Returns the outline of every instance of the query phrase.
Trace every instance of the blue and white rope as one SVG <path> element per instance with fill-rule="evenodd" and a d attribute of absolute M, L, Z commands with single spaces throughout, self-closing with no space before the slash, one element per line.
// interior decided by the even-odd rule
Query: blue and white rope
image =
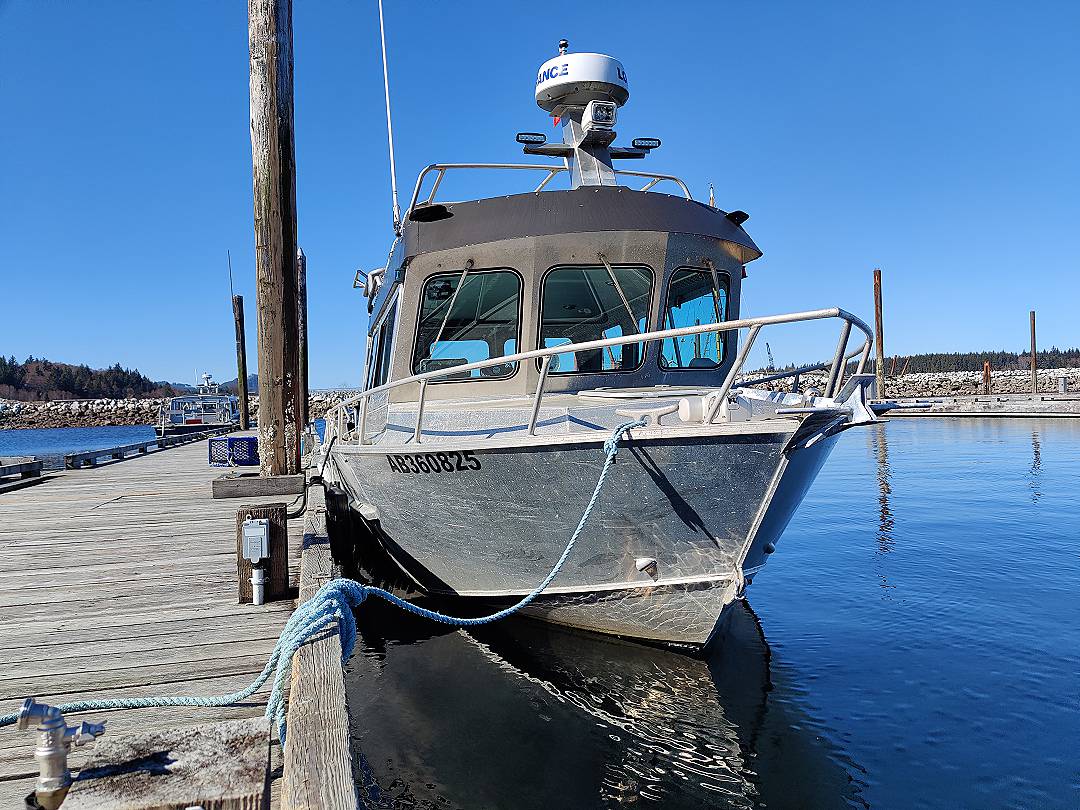
<path fill-rule="evenodd" d="M 294 655 L 299 648 L 316 636 L 336 625 L 342 648 L 342 665 L 350 659 L 355 644 L 357 632 L 354 610 L 370 596 L 381 598 L 415 615 L 452 626 L 467 627 L 487 624 L 511 615 L 535 600 L 554 580 L 567 560 L 597 502 L 607 475 L 618 451 L 618 444 L 632 428 L 645 426 L 645 420 L 640 419 L 619 425 L 604 443 L 605 461 L 591 498 L 561 556 L 541 583 L 517 603 L 489 615 L 475 618 L 453 617 L 406 601 L 383 589 L 344 578 L 335 579 L 322 586 L 313 597 L 298 607 L 287 622 L 266 665 L 251 684 L 238 692 L 210 697 L 180 696 L 84 700 L 61 704 L 55 707 L 65 713 L 104 710 L 185 706 L 198 707 L 222 707 L 242 702 L 256 693 L 274 675 L 273 684 L 266 710 L 266 718 L 277 723 L 282 746 L 286 737 L 286 710 L 284 694 Z M 0 727 L 17 723 L 18 713 L 0 715 Z"/>

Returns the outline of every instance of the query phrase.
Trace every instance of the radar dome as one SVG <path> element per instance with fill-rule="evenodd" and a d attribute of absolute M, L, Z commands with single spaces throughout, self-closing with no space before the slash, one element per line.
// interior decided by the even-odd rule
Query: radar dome
<path fill-rule="evenodd" d="M 611 101 L 621 106 L 627 101 L 629 94 L 625 70 L 619 61 L 610 56 L 594 53 L 564 53 L 545 62 L 538 71 L 535 93 L 536 104 L 549 113 L 563 106 L 584 106 L 591 101 Z"/>

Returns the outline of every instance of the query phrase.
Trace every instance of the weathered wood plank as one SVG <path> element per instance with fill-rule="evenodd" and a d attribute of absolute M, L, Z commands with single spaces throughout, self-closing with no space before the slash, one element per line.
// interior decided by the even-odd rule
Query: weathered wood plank
<path fill-rule="evenodd" d="M 170 810 L 177 807 L 200 807 L 204 810 L 262 810 L 269 798 L 269 725 L 265 720 L 245 719 L 206 724 L 177 730 L 160 730 L 101 740 L 63 802 L 66 810 Z"/>
<path fill-rule="evenodd" d="M 267 477 L 251 474 L 252 475 L 222 476 L 212 480 L 212 496 L 216 499 L 294 495 L 302 494 L 306 478 L 303 474 L 293 475 L 279 475 Z"/>
<path fill-rule="evenodd" d="M 145 662 L 139 666 L 95 670 L 94 672 L 57 673 L 46 678 L 36 675 L 6 679 L 0 683 L 0 701 L 11 702 L 16 710 L 19 701 L 30 695 L 44 699 L 54 692 L 74 692 L 92 687 L 117 693 L 128 688 L 158 683 L 179 682 L 198 676 L 202 677 L 246 673 L 254 675 L 262 669 L 273 645 L 269 649 L 250 652 L 246 655 L 222 657 L 217 659 L 185 660 L 163 664 Z"/>
<path fill-rule="evenodd" d="M 281 810 L 357 807 L 356 789 L 352 776 L 348 713 L 346 709 L 340 642 L 336 633 L 327 633 L 299 649 L 293 662 L 281 795 Z M 301 566 L 300 599 L 305 602 L 325 583 L 338 574 L 330 554 L 327 532 L 324 490 L 314 486 L 310 494 L 306 521 L 309 531 L 305 535 Z"/>
<path fill-rule="evenodd" d="M 19 475 L 24 478 L 38 476 L 41 474 L 45 462 L 31 457 L 0 457 L 0 478 L 10 476 Z"/>
<path fill-rule="evenodd" d="M 136 636 L 147 641 L 154 638 L 179 639 L 187 635 L 196 634 L 211 641 L 219 635 L 233 634 L 248 637 L 251 632 L 248 625 L 255 624 L 261 628 L 267 618 L 262 611 L 269 609 L 277 612 L 278 621 L 283 625 L 291 613 L 291 605 L 283 604 L 258 608 L 248 606 L 250 610 L 220 610 L 215 607 L 200 609 L 184 609 L 171 612 L 168 621 L 157 615 L 148 616 L 143 612 L 119 616 L 106 615 L 98 621 L 84 623 L 76 616 L 67 621 L 50 625 L 44 631 L 36 624 L 31 627 L 14 627 L 3 631 L 6 652 L 12 656 L 9 660 L 18 660 L 18 655 L 45 647 L 56 657 L 63 657 L 65 650 L 83 645 L 106 644 Z"/>
<path fill-rule="evenodd" d="M 68 615 L 58 616 L 55 604 L 52 611 L 39 607 L 31 611 L 21 611 L 19 615 L 0 613 L 0 639 L 5 638 L 8 632 L 16 632 L 29 626 L 37 627 L 42 633 L 63 631 L 72 627 L 90 627 L 113 626 L 118 623 L 131 623 L 131 617 L 144 617 L 148 622 L 157 616 L 176 616 L 181 611 L 193 611 L 186 615 L 198 615 L 199 610 L 207 613 L 220 608 L 223 602 L 234 603 L 231 589 L 223 588 L 217 593 L 209 592 L 185 599 L 181 594 L 174 602 L 152 597 L 141 597 L 113 605 L 111 610 L 101 613 L 101 602 L 94 600 L 83 600 L 77 603 L 65 603 L 62 608 L 72 610 Z M 279 605 L 262 606 L 266 612 L 267 621 L 271 621 Z M 34 619 L 33 623 L 28 622 L 29 617 Z"/>
<path fill-rule="evenodd" d="M 52 682 L 65 675 L 82 676 L 92 668 L 96 675 L 119 673 L 129 670 L 139 670 L 138 677 L 143 677 L 148 668 L 179 663 L 210 664 L 227 658 L 269 656 L 277 639 L 277 633 L 270 634 L 265 632 L 256 638 L 234 638 L 218 642 L 200 644 L 193 638 L 186 644 L 142 644 L 136 639 L 110 644 L 112 653 L 108 655 L 88 652 L 84 655 L 42 658 L 36 657 L 21 661 L 17 676 L 11 673 L 11 667 L 0 671 L 0 692 L 4 691 L 9 681 L 38 678 Z M 153 654 L 149 656 L 135 656 L 140 652 Z M 154 663 L 148 665 L 147 658 Z"/>

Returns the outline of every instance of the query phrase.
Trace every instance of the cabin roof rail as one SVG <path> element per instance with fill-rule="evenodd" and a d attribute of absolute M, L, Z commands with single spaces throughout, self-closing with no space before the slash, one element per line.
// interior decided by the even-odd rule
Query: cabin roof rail
<path fill-rule="evenodd" d="M 566 162 L 562 164 L 467 163 L 441 163 L 429 164 L 419 173 L 410 201 L 402 220 L 407 221 L 410 215 L 416 208 L 434 204 L 437 193 L 447 172 L 453 170 L 542 171 L 548 173 L 531 192 L 542 192 L 554 178 L 562 173 L 571 171 Z M 671 182 L 677 185 L 686 199 L 693 200 L 692 194 L 684 181 L 673 175 L 647 171 L 616 169 L 614 174 L 649 180 L 644 187 L 635 190 L 645 192 L 649 191 L 660 182 Z M 420 197 L 427 177 L 432 174 L 436 175 L 430 189 L 425 196 Z"/>

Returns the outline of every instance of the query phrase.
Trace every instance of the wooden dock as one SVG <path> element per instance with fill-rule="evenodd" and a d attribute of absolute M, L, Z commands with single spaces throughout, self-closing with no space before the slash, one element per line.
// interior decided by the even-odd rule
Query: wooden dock
<path fill-rule="evenodd" d="M 292 599 L 257 607 L 237 604 L 235 520 L 236 510 L 249 503 L 282 502 L 283 498 L 211 500 L 211 481 L 223 471 L 208 466 L 205 440 L 162 453 L 142 455 L 92 469 L 64 471 L 45 484 L 0 495 L 0 652 L 0 714 L 17 710 L 22 699 L 30 695 L 52 704 L 87 698 L 175 695 L 211 696 L 241 689 L 261 670 L 293 608 Z M 244 704 L 227 708 L 171 708 L 89 713 L 67 719 L 108 720 L 106 738 L 137 732 L 262 715 L 270 685 Z M 0 807 L 20 807 L 35 778 L 34 733 L 0 728 Z M 292 577 L 297 584 L 305 520 L 295 519 L 289 525 Z M 70 756 L 73 770 L 85 760 L 85 749 L 76 749 Z"/>

